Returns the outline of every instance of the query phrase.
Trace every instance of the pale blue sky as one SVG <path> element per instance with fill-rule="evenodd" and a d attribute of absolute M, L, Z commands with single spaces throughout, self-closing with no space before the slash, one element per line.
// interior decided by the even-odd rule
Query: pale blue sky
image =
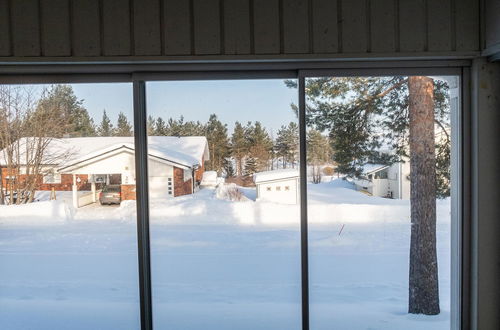
<path fill-rule="evenodd" d="M 155 117 L 162 116 L 165 120 L 171 117 L 177 118 L 182 114 L 186 120 L 199 120 L 205 123 L 211 113 L 216 113 L 221 121 L 228 124 L 228 128 L 231 132 L 235 121 L 245 122 L 258 120 L 267 128 L 275 133 L 280 126 L 297 120 L 290 107 L 291 102 L 297 103 L 297 90 L 287 88 L 281 80 L 221 80 L 219 81 L 187 81 L 165 82 L 151 82 L 147 84 L 147 99 L 148 113 Z M 84 105 L 98 124 L 101 119 L 104 108 L 114 123 L 119 112 L 123 112 L 132 120 L 132 84 L 73 84 L 74 91 L 78 98 L 84 100 Z"/>

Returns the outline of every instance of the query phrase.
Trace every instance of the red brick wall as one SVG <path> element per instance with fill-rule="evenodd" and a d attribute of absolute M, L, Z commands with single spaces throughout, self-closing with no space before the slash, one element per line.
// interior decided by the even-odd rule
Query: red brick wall
<path fill-rule="evenodd" d="M 134 185 L 123 185 L 122 183 L 121 188 L 121 199 L 124 200 L 136 200 L 136 186 Z"/>
<path fill-rule="evenodd" d="M 51 190 L 53 187 L 57 191 L 71 191 L 73 182 L 73 174 L 61 174 L 61 184 L 42 184 L 44 183 L 39 184 L 38 190 Z M 88 181 L 88 175 L 84 174 L 77 174 L 76 177 L 77 179 L 80 178 L 80 183 L 77 182 L 77 189 L 80 191 L 91 190 L 91 185 Z M 43 182 L 43 179 L 41 177 L 40 182 Z"/>
<path fill-rule="evenodd" d="M 197 170 L 195 172 L 195 180 L 199 182 L 201 182 L 205 167 L 205 162 L 204 158 L 202 158 L 201 167 Z"/>
<path fill-rule="evenodd" d="M 53 188 L 57 191 L 71 191 L 72 189 L 73 178 L 72 174 L 61 174 L 61 184 L 43 184 L 43 177 L 40 175 L 37 179 L 38 183 L 37 190 L 44 190 L 49 191 Z M 76 177 L 80 179 L 80 183 L 77 183 L 78 190 L 90 190 L 92 186 L 88 182 L 88 175 L 81 174 L 77 174 Z M 9 172 L 7 168 L 2 168 L 2 181 L 3 187 L 6 187 L 6 176 L 9 176 Z M 26 175 L 22 174 L 16 176 L 18 180 L 21 180 L 21 182 L 26 179 Z"/>
<path fill-rule="evenodd" d="M 192 193 L 192 179 L 190 179 L 186 181 L 184 181 L 184 170 L 176 167 L 174 167 L 174 197 L 190 194 Z"/>

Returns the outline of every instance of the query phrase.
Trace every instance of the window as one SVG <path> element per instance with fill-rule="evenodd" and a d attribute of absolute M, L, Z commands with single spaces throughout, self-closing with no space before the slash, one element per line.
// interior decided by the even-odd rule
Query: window
<path fill-rule="evenodd" d="M 257 196 L 257 174 L 268 181 L 287 171 L 298 172 L 299 153 L 297 117 L 289 103 L 296 103 L 297 92 L 287 87 L 282 79 L 269 80 L 177 81 L 156 81 L 146 83 L 146 105 L 149 129 L 148 152 L 162 158 L 161 164 L 154 159 L 149 159 L 149 196 L 152 272 L 153 315 L 155 328 L 190 329 L 249 329 L 270 328 L 294 330 L 300 329 L 301 288 L 300 275 L 300 206 L 294 197 L 292 205 L 282 198 L 276 199 L 275 184 L 264 181 L 260 196 Z M 165 181 L 160 178 L 172 172 L 175 185 L 175 197 L 165 198 Z M 277 140 L 282 142 L 278 153 L 274 153 Z"/>
<path fill-rule="evenodd" d="M 52 172 L 49 172 L 43 176 L 43 183 L 46 184 L 60 184 L 61 182 L 61 174 Z"/>
<path fill-rule="evenodd" d="M 307 160 L 312 176 L 307 187 L 309 237 L 310 329 L 400 329 L 419 328 L 449 330 L 451 325 L 451 266 L 453 252 L 449 249 L 452 238 L 451 195 L 451 169 L 450 158 L 452 129 L 451 118 L 459 113 L 450 100 L 450 81 L 455 81 L 458 77 L 313 77 L 305 79 L 308 132 Z M 323 176 L 320 168 L 332 165 L 332 160 L 340 177 L 315 179 L 314 175 Z M 389 173 L 398 173 L 400 178 L 410 177 L 412 181 L 389 180 Z M 429 211 L 421 214 L 421 208 Z"/>
<path fill-rule="evenodd" d="M 18 181 L 6 178 L 9 184 L 0 183 L 2 203 L 0 211 L 0 325 L 2 329 L 140 329 L 137 257 L 137 237 L 134 183 L 120 185 L 121 174 L 135 174 L 134 156 L 132 84 L 100 83 L 93 84 L 0 85 L 0 110 L 11 130 L 0 129 L 0 141 L 14 141 L 0 147 L 0 169 L 19 169 Z M 38 125 L 28 125 L 28 118 L 34 119 Z"/>
<path fill-rule="evenodd" d="M 55 199 L 44 191 L 35 191 L 35 204 L 0 206 L 1 243 L 0 250 L 0 280 L 0 319 L 12 328 L 60 328 L 62 324 L 77 324 L 84 328 L 139 328 L 139 304 L 148 305 L 147 298 L 140 301 L 138 287 L 151 296 L 155 327 L 187 329 L 262 328 L 300 329 L 302 315 L 309 318 L 309 329 L 392 329 L 409 328 L 450 329 L 458 314 L 453 296 L 460 287 L 460 275 L 454 274 L 460 254 L 458 235 L 461 217 L 451 205 L 458 202 L 456 166 L 460 161 L 456 127 L 460 127 L 460 99 L 450 97 L 452 76 L 431 75 L 436 91 L 434 115 L 440 123 L 422 137 L 428 144 L 432 139 L 441 165 L 422 177 L 437 176 L 435 189 L 418 200 L 411 198 L 411 170 L 417 168 L 411 156 L 408 123 L 396 127 L 386 120 L 398 117 L 386 114 L 408 105 L 407 76 L 381 77 L 344 77 L 314 76 L 315 71 L 289 79 L 150 81 L 138 93 L 136 108 L 146 108 L 147 145 L 135 146 L 133 139 L 108 146 L 103 153 L 87 153 L 107 162 L 96 168 L 96 161 L 83 157 L 52 174 L 43 176 L 43 183 L 60 183 Z M 420 266 L 413 257 L 411 209 L 421 202 L 426 210 L 435 207 L 435 235 L 430 248 L 437 264 L 435 298 L 426 314 L 434 314 L 439 307 L 438 316 L 408 314 L 409 275 Z M 73 83 L 74 91 L 96 126 L 94 134 L 116 140 L 131 138 L 141 123 L 133 124 L 131 84 L 120 84 L 119 90 L 100 84 L 95 88 Z M 4 198 L 13 205 L 31 195 L 7 191 L 6 187 L 25 183 L 23 168 L 16 177 L 4 176 Z M 399 82 L 389 100 L 356 99 L 366 106 L 349 108 L 349 99 L 369 95 L 394 82 Z M 135 181 L 136 150 L 147 164 L 149 178 Z M 140 234 L 150 229 L 152 267 L 137 248 L 144 253 L 149 246 L 148 235 L 135 236 L 138 229 Z M 13 207 L 31 208 L 32 217 L 13 217 Z M 120 198 L 112 200 L 110 185 L 119 186 Z M 45 317 L 65 308 L 64 319 Z M 148 191 L 136 189 L 142 200 L 135 202 L 136 186 L 143 187 L 147 181 Z M 137 278 L 151 270 L 151 292 L 147 292 L 148 276 Z M 388 167 L 376 173 L 368 164 Z M 283 181 L 286 174 L 298 181 Z M 241 150 L 234 149 L 241 137 Z M 146 96 L 144 105 L 139 104 L 141 96 Z M 136 229 L 136 211 L 140 216 Z"/>
<path fill-rule="evenodd" d="M 387 179 L 388 177 L 388 172 L 387 170 L 383 170 L 378 172 L 375 174 L 375 179 Z"/>

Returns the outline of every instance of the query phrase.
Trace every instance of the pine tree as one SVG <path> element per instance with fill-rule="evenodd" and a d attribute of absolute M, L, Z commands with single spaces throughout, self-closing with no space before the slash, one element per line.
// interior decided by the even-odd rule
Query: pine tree
<path fill-rule="evenodd" d="M 289 165 L 293 168 L 298 160 L 299 144 L 299 138 L 298 125 L 294 122 L 290 122 L 288 126 L 282 126 L 278 132 L 275 144 L 275 149 L 277 156 L 282 158 L 282 165 L 284 169 Z"/>
<path fill-rule="evenodd" d="M 174 118 L 169 118 L 165 130 L 165 135 L 168 136 L 183 136 L 184 117 L 182 115 L 178 120 L 172 119 Z"/>
<path fill-rule="evenodd" d="M 117 125 L 116 129 L 114 131 L 114 135 L 117 136 L 121 136 L 125 137 L 128 136 L 133 136 L 133 134 L 132 127 L 124 113 L 120 112 L 118 116 Z"/>
<path fill-rule="evenodd" d="M 436 188 L 434 118 L 433 79 L 426 77 L 417 76 L 408 78 L 409 98 L 409 125 L 411 189 L 411 233 L 410 256 L 409 285 L 409 313 L 417 314 L 436 315 L 440 313 L 439 300 L 438 274 L 436 240 Z"/>
<path fill-rule="evenodd" d="M 204 125 L 201 122 L 197 121 L 196 122 L 192 121 L 187 121 L 189 122 L 185 122 L 183 127 L 182 132 L 184 136 L 204 136 L 205 134 L 206 129 Z"/>
<path fill-rule="evenodd" d="M 313 183 L 320 183 L 322 174 L 321 171 L 321 166 L 328 162 L 331 158 L 331 150 L 329 141 L 327 136 L 323 136 L 318 130 L 310 129 L 307 134 L 307 158 L 308 166 L 312 167 L 313 175 Z"/>
<path fill-rule="evenodd" d="M 446 83 L 422 77 L 356 77 L 307 79 L 306 88 L 308 100 L 306 118 L 307 124 L 321 131 L 327 130 L 334 150 L 334 159 L 338 164 L 338 171 L 351 176 L 359 175 L 361 167 L 384 142 L 395 150 L 397 158 L 407 156 L 409 150 L 411 163 L 411 191 L 412 225 L 412 232 L 410 258 L 410 298 L 409 313 L 435 314 L 439 312 L 439 295 L 437 283 L 437 261 L 434 257 L 435 247 L 435 202 L 437 190 L 434 180 L 437 166 L 441 162 L 435 160 L 434 134 L 432 129 L 437 121 L 442 127 L 449 118 L 449 108 Z M 296 82 L 289 80 L 286 84 L 290 87 L 296 87 Z M 412 119 L 418 113 L 418 120 Z M 416 135 L 416 129 L 422 130 Z M 428 178 L 430 182 L 423 182 Z"/>
<path fill-rule="evenodd" d="M 112 124 L 111 121 L 107 115 L 106 110 L 103 110 L 103 114 L 101 122 L 97 130 L 99 135 L 99 136 L 106 137 L 113 136 L 114 134 L 114 129 Z"/>
<path fill-rule="evenodd" d="M 160 136 L 168 136 L 168 134 L 166 124 L 164 120 L 160 117 L 159 116 L 156 120 L 154 128 L 155 135 Z"/>
<path fill-rule="evenodd" d="M 269 169 L 271 157 L 271 151 L 273 147 L 273 143 L 269 135 L 266 130 L 262 127 L 261 123 L 257 121 L 253 124 L 249 122 L 246 128 L 246 132 L 248 149 L 248 156 L 255 160 L 258 171 L 263 171 Z"/>
<path fill-rule="evenodd" d="M 223 168 L 225 176 L 226 177 L 232 177 L 235 175 L 233 163 L 230 158 L 226 158 L 223 162 Z"/>
<path fill-rule="evenodd" d="M 210 159 L 207 165 L 207 170 L 212 170 L 217 171 L 219 175 L 222 175 L 224 171 L 224 167 L 226 160 L 230 155 L 230 147 L 229 140 L 227 132 L 227 125 L 220 122 L 215 114 L 211 114 L 209 119 L 206 125 L 205 130 L 205 135 L 208 141 L 208 145 L 210 154 Z"/>
<path fill-rule="evenodd" d="M 257 172 L 258 167 L 256 159 L 252 157 L 248 157 L 245 161 L 244 171 L 244 175 L 247 176 L 252 175 Z"/>
<path fill-rule="evenodd" d="M 83 100 L 79 100 L 76 96 L 71 85 L 52 85 L 46 92 L 38 102 L 38 107 L 42 107 L 45 109 L 49 109 L 55 113 L 57 113 L 61 121 L 63 135 L 67 135 L 75 137 L 95 136 L 96 134 L 95 125 L 87 110 L 83 105 Z"/>
<path fill-rule="evenodd" d="M 244 127 L 238 122 L 235 122 L 235 124 L 231 138 L 231 154 L 235 161 L 236 167 L 236 175 L 243 175 L 244 163 L 244 158 L 248 151 L 247 139 L 246 139 Z"/>
<path fill-rule="evenodd" d="M 156 135 L 155 130 L 155 123 L 156 121 L 154 117 L 150 115 L 148 116 L 147 125 L 147 132 L 148 136 L 152 136 Z"/>

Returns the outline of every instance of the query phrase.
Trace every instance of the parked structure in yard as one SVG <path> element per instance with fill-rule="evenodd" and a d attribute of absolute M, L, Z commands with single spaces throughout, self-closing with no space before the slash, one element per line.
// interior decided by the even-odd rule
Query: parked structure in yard
<path fill-rule="evenodd" d="M 128 200 L 135 199 L 135 178 L 134 137 L 87 137 L 85 138 L 72 138 L 52 139 L 46 151 L 47 155 L 61 155 L 59 163 L 44 164 L 43 174 L 39 179 L 38 190 L 73 191 L 73 203 L 75 207 L 82 206 L 79 202 L 78 190 L 92 191 L 91 197 L 87 198 L 90 202 L 96 202 L 96 189 L 106 184 L 114 184 L 121 185 L 122 200 Z M 149 166 L 148 166 L 150 197 L 175 197 L 193 193 L 196 185 L 201 181 L 204 169 L 204 162 L 210 159 L 207 138 L 198 136 L 182 137 L 149 136 L 148 141 Z M 19 172 L 14 175 L 7 173 L 6 163 L 2 152 L 0 156 L 0 166 L 2 170 L 3 187 L 7 187 L 10 180 L 22 180 L 26 172 L 21 163 Z"/>
<path fill-rule="evenodd" d="M 366 164 L 363 168 L 363 172 L 361 177 L 353 180 L 357 190 L 366 192 L 373 196 L 400 199 L 410 199 L 410 165 L 408 161 L 406 162 L 398 162 L 391 165 L 373 164 Z"/>
<path fill-rule="evenodd" d="M 296 169 L 282 169 L 276 170 L 254 173 L 254 181 L 256 185 L 257 201 L 267 201 L 288 204 L 298 204 L 300 200 L 299 177 L 299 171 Z"/>

